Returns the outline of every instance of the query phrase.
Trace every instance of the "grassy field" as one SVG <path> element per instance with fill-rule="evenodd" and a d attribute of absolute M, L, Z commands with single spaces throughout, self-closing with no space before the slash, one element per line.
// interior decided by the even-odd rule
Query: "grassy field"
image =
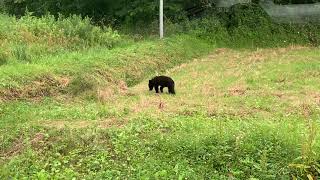
<path fill-rule="evenodd" d="M 40 18 L 28 15 L 18 19 L 11 16 L 0 14 L 0 23 L 9 24 L 7 28 L 0 27 L 0 102 L 9 100 L 32 99 L 62 95 L 70 96 L 82 96 L 84 92 L 89 96 L 97 96 L 95 91 L 98 87 L 113 86 L 120 83 L 120 80 L 124 81 L 130 86 L 136 84 L 149 75 L 191 60 L 196 57 L 206 54 L 216 46 L 192 35 L 174 35 L 164 41 L 150 38 L 146 39 L 142 37 L 138 38 L 129 37 L 107 27 L 103 27 L 92 25 L 90 19 L 83 19 L 78 16 L 72 16 L 67 18 L 60 17 L 56 20 L 54 16 L 47 15 Z"/>
<path fill-rule="evenodd" d="M 165 94 L 157 95 L 147 89 L 147 77 L 137 85 L 128 87 L 123 83 L 111 88 L 107 86 L 98 89 L 96 98 L 73 97 L 62 95 L 40 99 L 34 98 L 16 101 L 3 101 L 0 105 L 0 179 L 10 178 L 59 179 L 81 178 L 92 179 L 248 179 L 318 179 L 320 172 L 320 137 L 319 133 L 320 101 L 320 52 L 319 48 L 290 47 L 286 48 L 247 50 L 217 49 L 208 56 L 176 67 L 164 73 L 173 77 L 176 82 L 176 96 Z M 11 82 L 9 78 L 1 81 Z"/>

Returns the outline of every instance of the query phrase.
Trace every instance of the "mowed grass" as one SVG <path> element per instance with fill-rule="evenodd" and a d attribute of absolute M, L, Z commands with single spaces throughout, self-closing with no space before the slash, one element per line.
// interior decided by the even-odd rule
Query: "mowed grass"
<path fill-rule="evenodd" d="M 115 94 L 108 88 L 98 89 L 98 99 L 86 98 L 55 97 L 39 100 L 5 102 L 0 105 L 0 141 L 0 177 L 6 179 L 10 177 L 44 179 L 66 179 L 75 178 L 98 179 L 248 179 L 302 179 L 319 178 L 320 160 L 320 137 L 319 133 L 320 121 L 320 52 L 320 48 L 289 47 L 278 49 L 237 50 L 218 49 L 205 58 L 197 59 L 190 63 L 181 65 L 164 73 L 171 76 L 176 82 L 177 95 L 173 96 L 166 93 L 159 95 L 148 91 L 147 85 L 148 79 L 133 87 L 128 88 L 119 86 L 119 92 Z"/>

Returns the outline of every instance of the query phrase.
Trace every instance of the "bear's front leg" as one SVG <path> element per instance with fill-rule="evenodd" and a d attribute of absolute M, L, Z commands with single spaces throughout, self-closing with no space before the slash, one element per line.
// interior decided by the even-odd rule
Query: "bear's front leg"
<path fill-rule="evenodd" d="M 161 93 L 163 93 L 163 91 L 164 87 L 162 85 L 160 88 Z"/>
<path fill-rule="evenodd" d="M 156 93 L 159 93 L 159 86 L 155 86 Z"/>

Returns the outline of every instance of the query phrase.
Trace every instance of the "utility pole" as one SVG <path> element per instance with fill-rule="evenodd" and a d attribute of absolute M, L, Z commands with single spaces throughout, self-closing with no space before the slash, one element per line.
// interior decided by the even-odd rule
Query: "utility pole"
<path fill-rule="evenodd" d="M 164 15 L 163 10 L 163 0 L 160 0 L 160 14 L 159 18 L 160 22 L 160 38 L 161 40 L 164 36 L 164 29 L 163 16 L 164 16 L 163 13 Z"/>

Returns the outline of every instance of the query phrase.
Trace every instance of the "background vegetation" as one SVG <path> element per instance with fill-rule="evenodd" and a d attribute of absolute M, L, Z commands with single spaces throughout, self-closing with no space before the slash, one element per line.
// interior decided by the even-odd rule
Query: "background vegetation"
<path fill-rule="evenodd" d="M 257 4 L 235 5 L 227 13 L 216 10 L 211 1 L 167 1 L 166 6 L 166 39 L 158 40 L 157 1 L 126 1 L 70 1 L 52 1 L 6 0 L 0 2 L 1 11 L 0 20 L 0 179 L 14 178 L 59 179 L 82 178 L 92 179 L 101 178 L 169 179 L 200 178 L 226 179 L 230 178 L 243 179 L 317 179 L 320 173 L 319 98 L 319 58 L 320 26 L 315 24 L 275 24 Z M 172 75 L 177 83 L 177 97 L 167 95 L 157 96 L 148 92 L 145 83 L 149 77 L 159 73 Z"/>

